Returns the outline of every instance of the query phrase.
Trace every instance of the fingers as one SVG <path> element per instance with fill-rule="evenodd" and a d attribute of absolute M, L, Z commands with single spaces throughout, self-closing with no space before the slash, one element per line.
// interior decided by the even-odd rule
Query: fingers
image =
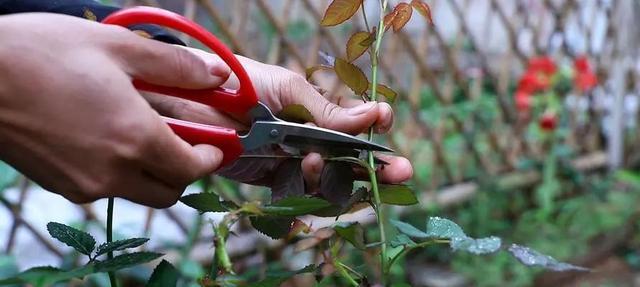
<path fill-rule="evenodd" d="M 410 161 L 406 158 L 402 157 L 379 154 L 375 155 L 380 159 L 389 163 L 388 165 L 384 166 L 376 172 L 380 181 L 381 182 L 391 184 L 398 184 L 404 182 L 412 178 L 413 172 L 413 168 Z"/>
<path fill-rule="evenodd" d="M 388 103 L 384 102 L 378 103 L 379 109 L 378 116 L 374 124 L 374 132 L 379 134 L 388 132 L 391 128 L 393 124 L 394 115 L 392 107 Z M 363 101 L 359 99 L 342 99 L 340 102 L 340 106 L 347 108 L 352 108 L 363 104 Z"/>
<path fill-rule="evenodd" d="M 148 174 L 135 175 L 123 176 L 123 187 L 122 189 L 118 190 L 116 196 L 129 200 L 136 203 L 155 208 L 166 208 L 175 204 L 184 191 L 185 187 L 177 187 L 168 185 L 155 177 Z"/>
<path fill-rule="evenodd" d="M 249 128 L 241 123 L 209 106 L 195 102 L 159 94 L 142 92 L 142 94 L 154 109 L 164 116 L 194 122 L 231 128 L 237 130 L 246 130 Z"/>
<path fill-rule="evenodd" d="M 380 154 L 376 154 L 375 156 L 389 164 L 381 166 L 376 172 L 377 178 L 380 183 L 393 184 L 399 184 L 408 181 L 413 176 L 413 168 L 409 160 L 403 157 Z M 356 169 L 356 179 L 368 181 L 369 180 L 369 176 L 366 170 L 362 169 Z"/>
<path fill-rule="evenodd" d="M 198 145 L 192 146 L 176 135 L 159 117 L 158 120 L 151 123 L 149 137 L 153 141 L 147 144 L 142 156 L 143 169 L 147 171 L 152 176 L 161 180 L 170 186 L 184 189 L 184 187 L 207 174 L 213 173 L 219 166 L 223 157 L 222 150 L 210 145 Z"/>
<path fill-rule="evenodd" d="M 134 33 L 127 31 L 121 31 L 118 37 L 109 46 L 114 59 L 120 59 L 120 65 L 130 76 L 153 84 L 190 89 L 200 89 L 218 87 L 226 81 L 230 74 L 230 69 L 224 62 L 210 54 L 194 53 L 193 51 L 180 46 L 170 45 L 138 36 Z M 113 27 L 113 29 L 125 29 L 120 27 Z"/>
<path fill-rule="evenodd" d="M 301 104 L 307 108 L 313 116 L 318 126 L 353 134 L 358 134 L 365 131 L 378 120 L 380 111 L 378 104 L 374 102 L 366 103 L 349 108 L 344 108 L 330 102 L 321 95 L 303 78 L 297 75 L 295 76 L 287 76 L 289 79 L 281 83 L 279 99 L 283 107 L 292 104 Z"/>
<path fill-rule="evenodd" d="M 310 153 L 303 159 L 301 164 L 302 168 L 303 176 L 308 187 L 314 189 L 319 186 L 321 174 L 324 167 L 324 162 L 320 154 L 316 153 Z"/>
<path fill-rule="evenodd" d="M 181 139 L 176 135 L 165 125 L 166 131 L 171 135 L 165 135 L 165 131 L 159 134 L 155 143 L 149 147 L 146 156 L 148 159 L 147 169 L 151 174 L 164 181 L 171 186 L 184 187 L 205 175 L 213 173 L 219 166 L 223 158 L 223 154 L 221 150 L 211 145 L 198 145 L 192 146 Z"/>

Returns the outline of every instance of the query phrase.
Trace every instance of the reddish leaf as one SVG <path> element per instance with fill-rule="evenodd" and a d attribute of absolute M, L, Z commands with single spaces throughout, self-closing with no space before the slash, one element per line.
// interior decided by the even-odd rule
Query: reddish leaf
<path fill-rule="evenodd" d="M 412 8 L 409 4 L 405 3 L 399 3 L 394 9 L 394 11 L 398 11 L 392 22 L 392 26 L 395 33 L 401 30 L 406 24 L 410 19 L 412 14 Z"/>
<path fill-rule="evenodd" d="M 353 189 L 353 183 L 355 178 L 355 174 L 352 168 L 351 164 L 342 162 L 326 162 L 320 180 L 320 192 L 323 197 L 324 198 L 331 203 L 344 207 L 348 202 Z"/>
<path fill-rule="evenodd" d="M 398 11 L 394 9 L 384 17 L 383 22 L 383 24 L 385 31 L 390 27 L 398 14 Z"/>
<path fill-rule="evenodd" d="M 387 86 L 386 86 L 382 84 L 378 84 L 376 89 L 379 94 L 384 96 L 387 100 L 388 102 L 393 103 L 396 99 L 398 94 L 397 93 L 397 92 Z"/>
<path fill-rule="evenodd" d="M 282 161 L 282 159 L 274 158 L 256 158 L 244 157 L 237 160 L 231 164 L 220 169 L 216 172 L 217 174 L 236 181 L 256 185 L 271 186 L 273 182 L 272 174 L 274 171 Z M 245 151 L 244 156 L 258 155 L 265 156 L 263 155 L 284 156 L 290 155 L 277 146 L 262 146 L 264 147 L 249 151 Z"/>
<path fill-rule="evenodd" d="M 412 0 L 411 3 L 414 9 L 415 9 L 424 17 L 428 20 L 431 25 L 435 25 L 434 24 L 430 7 L 425 3 L 419 0 Z"/>
<path fill-rule="evenodd" d="M 366 76 L 361 69 L 354 65 L 340 58 L 336 58 L 334 70 L 341 81 L 356 93 L 354 94 L 361 95 L 366 92 L 369 86 L 369 82 Z"/>
<path fill-rule="evenodd" d="M 369 47 L 369 46 L 373 41 L 367 40 L 372 38 L 370 33 L 361 31 L 354 34 L 350 37 L 347 43 L 346 49 L 347 57 L 347 61 L 352 62 L 361 56 Z"/>
<path fill-rule="evenodd" d="M 327 65 L 318 65 L 306 69 L 305 72 L 306 79 L 309 80 L 316 71 L 323 70 L 333 70 L 333 68 L 331 66 Z"/>
<path fill-rule="evenodd" d="M 343 23 L 354 15 L 362 4 L 364 0 L 333 0 L 327 9 L 323 18 L 320 24 L 323 26 L 334 26 Z"/>
<path fill-rule="evenodd" d="M 272 194 L 272 202 L 276 202 L 284 198 L 295 196 L 300 196 L 304 195 L 305 187 L 304 180 L 301 168 L 301 159 L 287 159 L 279 165 L 273 177 Z"/>

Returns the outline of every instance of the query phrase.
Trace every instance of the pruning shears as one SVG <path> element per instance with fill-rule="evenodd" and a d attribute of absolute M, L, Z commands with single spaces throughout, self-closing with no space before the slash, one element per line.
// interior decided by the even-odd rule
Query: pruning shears
<path fill-rule="evenodd" d="M 222 88 L 195 90 L 161 86 L 134 79 L 133 84 L 137 89 L 185 99 L 205 104 L 225 112 L 248 115 L 251 120 L 251 127 L 246 134 L 239 134 L 236 130 L 227 128 L 191 122 L 167 117 L 162 118 L 178 136 L 191 144 L 211 144 L 222 150 L 224 156 L 221 167 L 230 164 L 246 152 L 268 145 L 277 144 L 293 147 L 301 150 L 317 152 L 332 150 L 363 150 L 393 152 L 389 148 L 357 137 L 333 130 L 285 121 L 277 118 L 267 106 L 259 101 L 252 82 L 244 68 L 231 51 L 218 38 L 196 23 L 178 14 L 158 8 L 148 7 L 135 7 L 118 11 L 105 18 L 102 23 L 128 27 L 137 24 L 155 24 L 182 32 L 198 40 L 218 55 L 230 68 L 240 81 L 240 87 L 236 91 Z"/>

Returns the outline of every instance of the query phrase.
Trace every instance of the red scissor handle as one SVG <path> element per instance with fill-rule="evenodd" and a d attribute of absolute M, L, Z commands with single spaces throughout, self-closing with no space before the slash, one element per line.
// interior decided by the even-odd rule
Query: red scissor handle
<path fill-rule="evenodd" d="M 257 95 L 248 74 L 232 52 L 219 40 L 205 29 L 196 23 L 178 14 L 162 9 L 150 7 L 135 7 L 118 11 L 105 18 L 102 23 L 123 26 L 129 26 L 139 24 L 154 24 L 178 30 L 200 41 L 218 55 L 231 69 L 239 79 L 240 87 L 237 91 L 219 88 L 214 89 L 192 90 L 155 85 L 134 79 L 133 84 L 137 89 L 164 94 L 199 102 L 227 112 L 243 114 L 247 112 L 257 104 Z M 235 130 L 183 121 L 169 118 L 164 118 L 176 134 L 191 144 L 210 144 L 218 147 L 224 152 L 223 166 L 236 159 L 244 151 L 239 139 Z"/>

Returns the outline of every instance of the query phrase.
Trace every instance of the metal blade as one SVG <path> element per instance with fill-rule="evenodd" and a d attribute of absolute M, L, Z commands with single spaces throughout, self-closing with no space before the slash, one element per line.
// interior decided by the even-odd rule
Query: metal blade
<path fill-rule="evenodd" d="M 266 144 L 282 144 L 311 152 L 325 152 L 338 151 L 344 149 L 355 149 L 376 151 L 393 152 L 393 150 L 384 146 L 337 131 L 295 123 L 278 120 L 274 121 L 263 121 L 259 120 L 254 122 L 252 127 L 248 134 L 240 137 L 245 150 L 252 150 Z"/>

